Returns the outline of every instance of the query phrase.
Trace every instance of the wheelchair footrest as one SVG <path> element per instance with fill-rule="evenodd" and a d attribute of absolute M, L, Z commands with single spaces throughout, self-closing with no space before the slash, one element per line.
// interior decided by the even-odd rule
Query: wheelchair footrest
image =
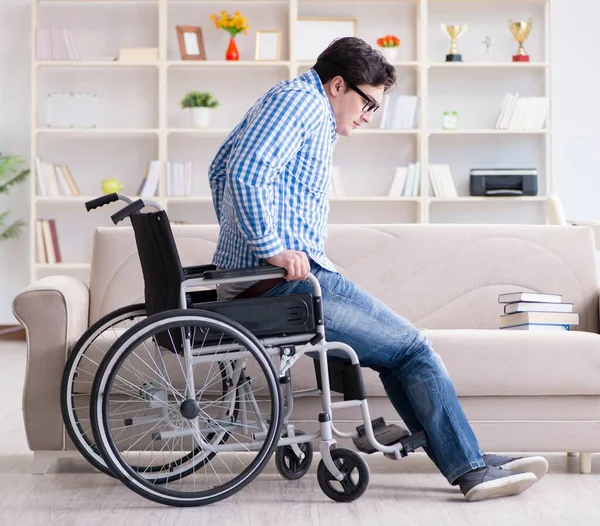
<path fill-rule="evenodd" d="M 382 416 L 371 421 L 375 438 L 380 444 L 387 445 L 391 445 L 399 442 L 406 437 L 411 437 L 410 432 L 404 427 L 394 424 L 386 425 L 385 421 Z M 366 434 L 365 425 L 357 426 L 358 437 L 353 438 L 354 446 L 360 451 L 370 454 L 379 451 L 373 447 Z"/>
<path fill-rule="evenodd" d="M 409 453 L 428 444 L 428 440 L 424 431 L 420 431 L 416 433 L 412 434 L 404 427 L 394 424 L 386 425 L 383 417 L 379 417 L 371 422 L 375 438 L 379 443 L 388 446 L 400 442 L 404 448 L 399 452 L 403 458 Z M 365 431 L 365 425 L 357 426 L 358 436 L 352 440 L 356 448 L 361 451 L 370 454 L 378 452 L 369 441 Z"/>

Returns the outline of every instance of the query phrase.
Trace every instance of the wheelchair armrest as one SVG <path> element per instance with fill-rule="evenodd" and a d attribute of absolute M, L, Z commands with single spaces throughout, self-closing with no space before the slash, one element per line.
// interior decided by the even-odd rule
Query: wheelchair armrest
<path fill-rule="evenodd" d="M 216 270 L 216 266 L 211 264 L 204 265 L 200 265 L 187 267 L 183 267 L 183 273 L 186 279 L 189 279 L 197 277 L 204 277 L 205 272 L 212 271 Z"/>
<path fill-rule="evenodd" d="M 249 277 L 255 277 L 260 280 L 263 277 L 268 277 L 279 276 L 283 277 L 287 274 L 284 268 L 272 265 L 262 265 L 264 266 L 217 270 L 204 272 L 204 278 L 213 280 L 230 279 Z"/>

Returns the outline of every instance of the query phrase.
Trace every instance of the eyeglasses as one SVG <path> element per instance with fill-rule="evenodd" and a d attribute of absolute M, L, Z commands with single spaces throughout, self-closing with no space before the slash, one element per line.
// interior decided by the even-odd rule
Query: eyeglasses
<path fill-rule="evenodd" d="M 364 99 L 368 102 L 363 106 L 362 111 L 363 113 L 367 113 L 372 111 L 375 112 L 381 105 L 371 97 L 365 93 L 352 83 L 347 82 L 347 84 L 351 89 L 357 93 Z"/>

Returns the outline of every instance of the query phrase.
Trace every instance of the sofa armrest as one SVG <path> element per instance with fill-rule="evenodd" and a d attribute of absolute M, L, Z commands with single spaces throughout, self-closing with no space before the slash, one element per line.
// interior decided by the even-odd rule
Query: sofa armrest
<path fill-rule="evenodd" d="M 89 316 L 89 288 L 83 281 L 69 276 L 49 276 L 33 283 L 17 295 L 13 301 L 13 312 L 18 321 L 24 326 L 27 340 L 27 365 L 23 395 L 23 415 L 28 445 L 31 450 L 63 450 L 65 445 L 64 431 L 60 407 L 60 388 L 63 371 L 68 353 L 76 341 L 87 328 Z"/>

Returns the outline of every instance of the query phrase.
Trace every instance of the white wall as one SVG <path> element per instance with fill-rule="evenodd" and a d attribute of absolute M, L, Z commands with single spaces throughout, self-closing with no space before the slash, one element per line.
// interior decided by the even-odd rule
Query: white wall
<path fill-rule="evenodd" d="M 598 60 L 598 31 L 596 21 L 600 15 L 600 3 L 594 0 L 554 0 L 553 24 L 554 40 L 552 45 L 553 61 L 553 146 L 555 189 L 562 200 L 568 218 L 584 220 L 600 220 L 600 150 L 598 128 L 600 121 L 599 88 L 600 73 L 597 68 Z"/>
<path fill-rule="evenodd" d="M 600 219 L 600 150 L 597 140 L 597 127 L 600 120 L 595 65 L 598 60 L 596 22 L 600 14 L 600 4 L 595 0 L 553 0 L 553 113 L 555 190 L 562 199 L 568 217 L 579 219 Z M 29 133 L 30 111 L 29 107 L 30 63 L 30 0 L 1 0 L 0 5 L 0 119 L 0 151 L 15 153 L 29 159 Z M 15 323 L 10 307 L 12 299 L 28 282 L 28 270 L 23 262 L 28 261 L 28 230 L 20 239 L 0 245 L 0 324 Z M 14 216 L 28 220 L 29 193 L 27 185 L 23 185 L 6 197 L 0 198 L 0 211 L 9 207 L 14 210 Z"/>
<path fill-rule="evenodd" d="M 1 0 L 0 5 L 0 82 L 0 152 L 22 155 L 26 163 L 29 163 L 30 83 L 30 0 Z M 0 244 L 0 325 L 15 323 L 11 308 L 12 298 L 29 282 L 29 271 L 27 267 L 29 244 L 28 240 L 29 232 L 25 227 L 20 238 Z M 12 190 L 9 195 L 0 197 L 0 210 L 12 209 L 11 219 L 21 218 L 29 223 L 29 181 Z"/>

